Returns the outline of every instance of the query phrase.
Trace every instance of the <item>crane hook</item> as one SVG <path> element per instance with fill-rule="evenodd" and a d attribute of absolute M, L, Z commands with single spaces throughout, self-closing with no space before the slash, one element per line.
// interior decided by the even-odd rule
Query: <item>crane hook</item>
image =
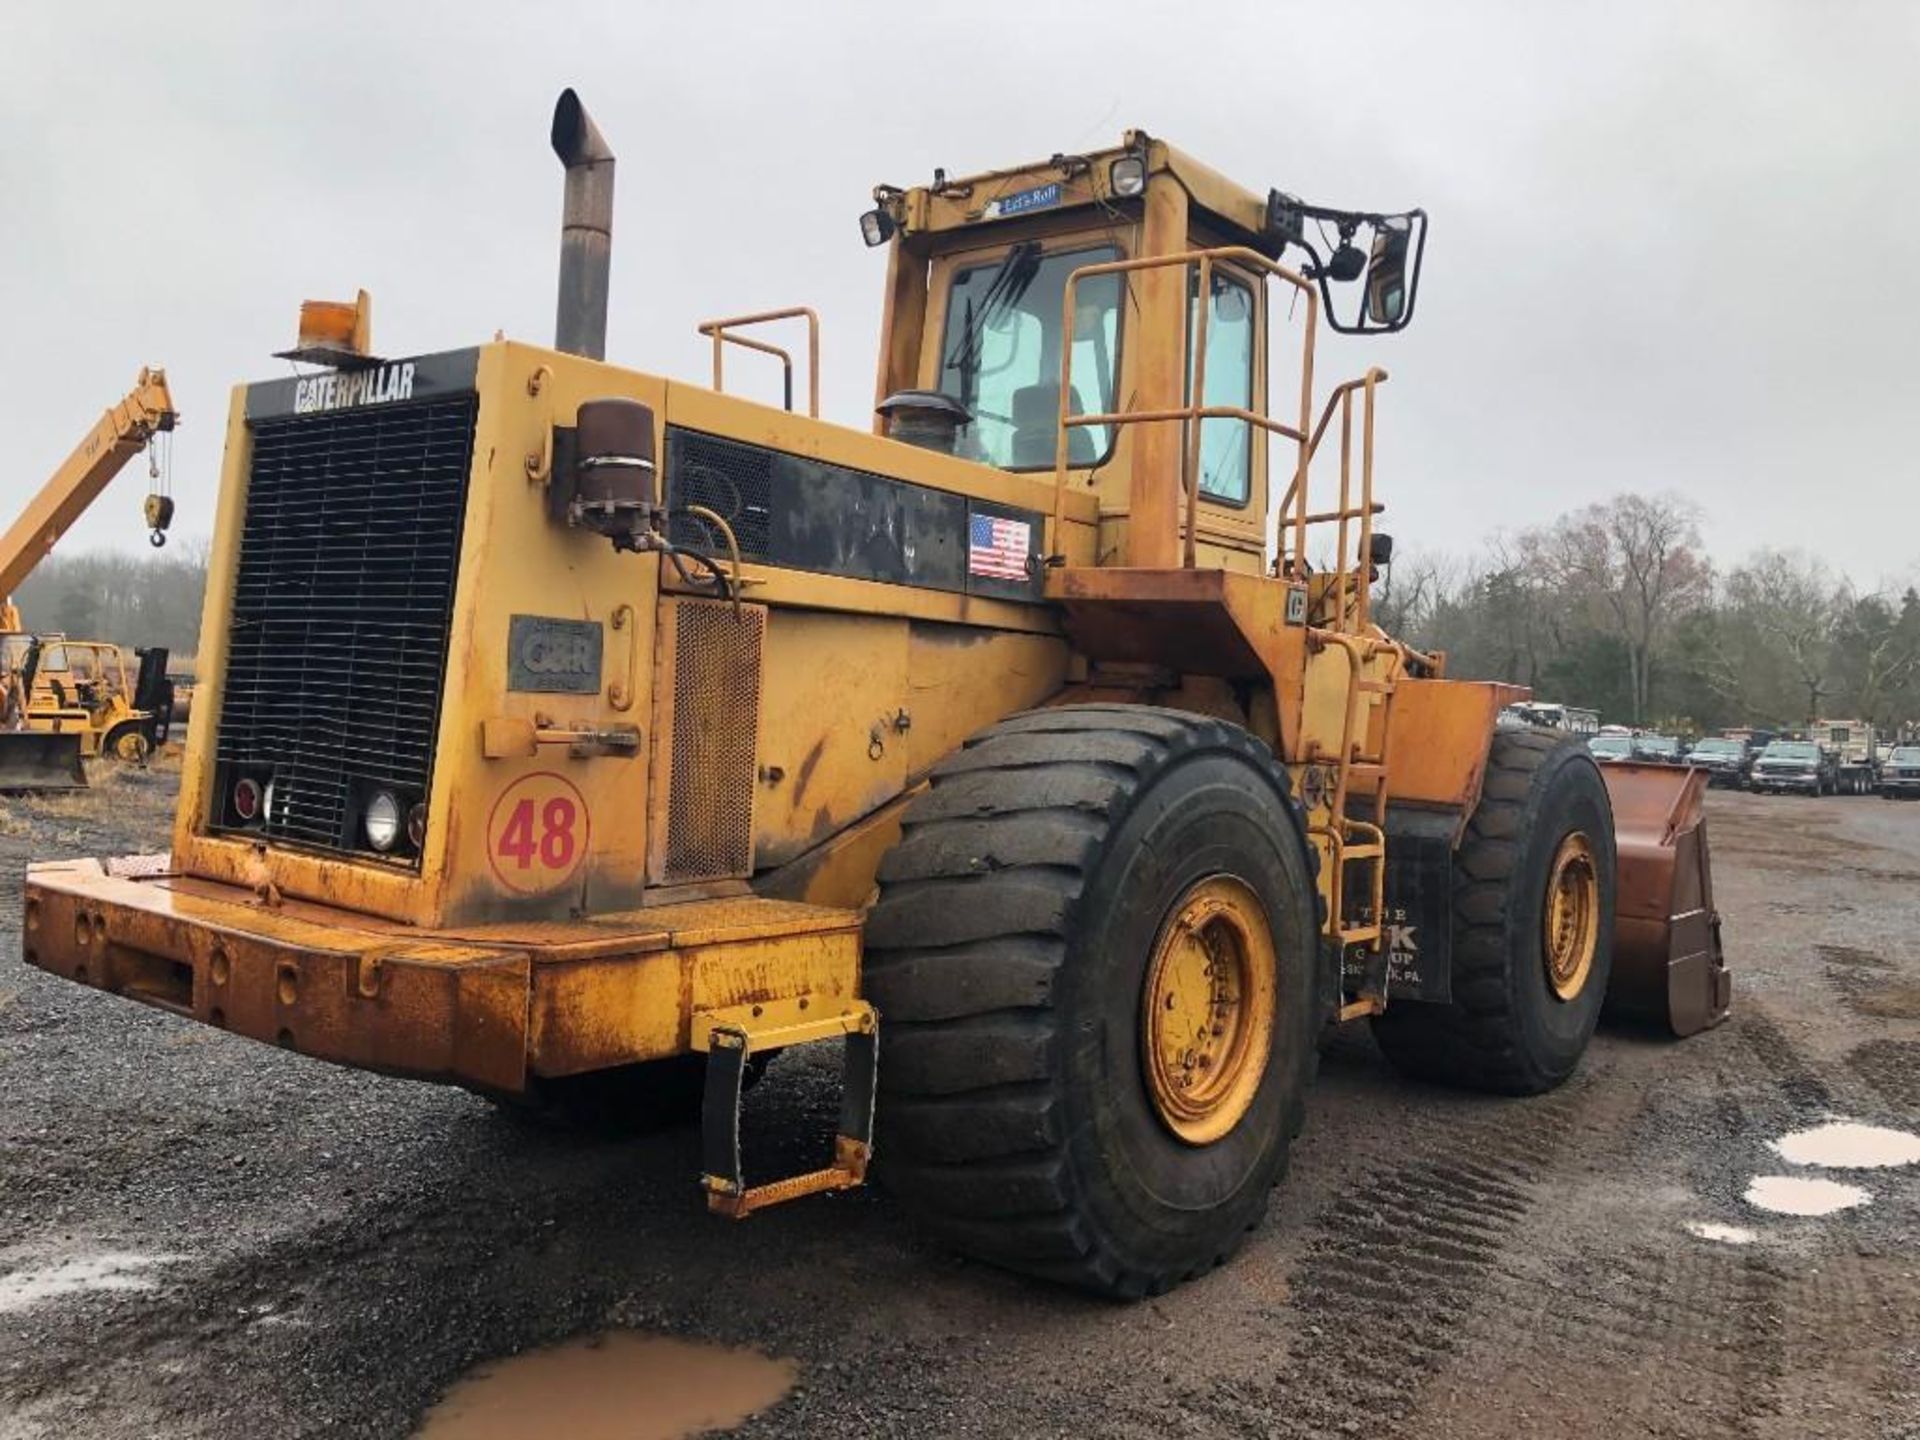
<path fill-rule="evenodd" d="M 174 511 L 174 502 L 171 496 L 155 492 L 145 498 L 144 511 L 146 521 L 150 528 L 150 544 L 157 548 L 163 547 L 166 542 L 165 532 L 171 521 Z"/>

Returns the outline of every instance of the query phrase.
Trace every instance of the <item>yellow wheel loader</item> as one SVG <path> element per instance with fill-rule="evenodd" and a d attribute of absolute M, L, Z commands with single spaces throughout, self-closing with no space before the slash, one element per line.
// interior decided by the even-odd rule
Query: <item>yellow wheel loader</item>
<path fill-rule="evenodd" d="M 709 1207 L 732 1216 L 878 1174 L 929 1229 L 982 1259 L 1115 1296 L 1153 1293 L 1221 1262 L 1262 1214 L 1304 1115 L 1317 1046 L 1330 1025 L 1367 1018 L 1391 1062 L 1413 1075 L 1506 1094 L 1545 1091 L 1574 1072 L 1604 1004 L 1628 1002 L 1683 1033 L 1723 1018 L 1729 1004 L 1695 783 L 1682 771 L 1612 768 L 1634 791 L 1623 806 L 1576 737 L 1495 725 L 1520 688 L 1463 681 L 1374 623 L 1371 588 L 1393 557 L 1373 476 L 1379 369 L 1322 391 L 1313 368 L 1320 331 L 1395 332 L 1413 318 L 1427 217 L 1340 210 L 1244 189 L 1156 137 L 1132 130 L 1113 148 L 875 194 L 860 231 L 888 260 L 872 429 L 841 428 L 795 407 L 795 356 L 819 356 L 818 318 L 803 308 L 712 321 L 713 384 L 700 386 L 604 362 L 615 159 L 572 91 L 551 126 L 566 173 L 556 346 L 496 342 L 408 358 L 373 354 L 366 304 L 306 306 L 293 359 L 316 368 L 234 390 L 183 789 L 168 855 L 35 864 L 26 883 L 27 962 L 308 1056 L 463 1085 L 507 1104 L 636 1122 L 700 1118 Z M 750 1178 L 740 1153 L 739 1094 L 783 1050 L 823 1042 L 843 1047 L 846 1097 L 832 1154 L 811 1174 Z M 726 358 L 782 366 L 781 405 L 726 391 Z"/>
<path fill-rule="evenodd" d="M 84 788 L 87 782 L 82 759 L 100 757 L 141 761 L 166 738 L 171 702 L 164 650 L 142 651 L 138 682 L 130 681 L 123 653 L 115 645 L 28 633 L 12 597 L 16 589 L 135 454 L 148 449 L 151 490 L 142 506 L 153 546 L 162 546 L 175 509 L 155 442 L 175 429 L 178 418 L 163 370 L 143 367 L 132 390 L 107 410 L 0 536 L 0 793 L 29 793 Z"/>
<path fill-rule="evenodd" d="M 32 707 L 45 643 L 37 636 L 0 632 L 0 794 L 34 794 L 84 789 L 88 782 L 83 763 L 82 735 L 47 724 L 45 714 Z"/>
<path fill-rule="evenodd" d="M 140 650 L 132 667 L 120 646 L 101 641 L 79 641 L 56 635 L 40 637 L 40 654 L 31 689 L 32 702 L 26 714 L 30 728 L 77 735 L 83 757 L 142 763 L 167 737 L 171 719 L 166 649 Z"/>

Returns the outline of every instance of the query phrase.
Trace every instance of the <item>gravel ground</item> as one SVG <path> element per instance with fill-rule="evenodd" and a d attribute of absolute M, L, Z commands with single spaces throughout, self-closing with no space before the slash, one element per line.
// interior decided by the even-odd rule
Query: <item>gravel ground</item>
<path fill-rule="evenodd" d="M 533 1131 L 463 1094 L 334 1069 L 49 978 L 18 964 L 19 880 L 27 858 L 162 848 L 173 777 L 127 774 L 91 802 L 0 801 L 0 1437 L 406 1437 L 434 1398 L 477 1363 L 611 1324 L 752 1347 L 799 1361 L 798 1387 L 745 1433 L 782 1435 L 1215 1436 L 1920 1437 L 1920 1174 L 1909 1168 L 1835 1175 L 1870 1191 L 1871 1205 L 1821 1220 L 1767 1216 L 1741 1200 L 1751 1176 L 1790 1171 L 1765 1142 L 1831 1115 L 1920 1129 L 1920 805 L 1711 795 L 1716 883 L 1737 983 L 1735 1021 L 1685 1044 L 1606 1030 L 1571 1084 L 1538 1101 L 1492 1101 L 1397 1082 L 1361 1029 L 1329 1050 L 1295 1165 L 1266 1225 L 1223 1273 L 1131 1308 L 1093 1302 L 960 1262 L 921 1242 L 882 1192 L 813 1199 L 731 1226 L 701 1213 L 689 1134 L 618 1143 Z M 832 1074 L 789 1055 L 750 1099 L 751 1136 L 766 1164 L 799 1166 L 832 1125 Z M 1689 1221 L 1752 1227 L 1746 1246 L 1696 1238 Z"/>

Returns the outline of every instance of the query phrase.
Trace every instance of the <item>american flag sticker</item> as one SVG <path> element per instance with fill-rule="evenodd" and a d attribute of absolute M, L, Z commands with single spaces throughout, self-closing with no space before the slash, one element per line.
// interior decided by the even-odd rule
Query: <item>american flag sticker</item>
<path fill-rule="evenodd" d="M 1028 522 L 975 513 L 970 518 L 968 575 L 1015 581 L 1027 581 L 1031 526 Z"/>

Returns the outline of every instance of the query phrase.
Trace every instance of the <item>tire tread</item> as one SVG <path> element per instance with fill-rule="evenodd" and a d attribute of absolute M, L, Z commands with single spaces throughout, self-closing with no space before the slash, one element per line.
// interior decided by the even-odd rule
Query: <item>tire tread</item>
<path fill-rule="evenodd" d="M 1066 1022 L 1051 1006 L 1076 926 L 1076 903 L 1094 874 L 1113 826 L 1156 773 L 1184 754 L 1210 749 L 1235 750 L 1263 771 L 1300 824 L 1285 772 L 1268 748 L 1240 727 L 1191 713 L 1142 706 L 1100 705 L 1044 709 L 1011 716 L 977 736 L 933 769 L 931 788 L 907 810 L 901 841 L 880 866 L 881 893 L 867 923 L 866 989 L 883 1017 L 879 1174 L 939 1240 L 992 1263 L 1117 1297 L 1157 1293 L 1228 1258 L 1239 1240 L 1180 1273 L 1132 1268 L 1102 1245 L 1075 1208 L 1063 1094 L 1050 1080 L 1049 1060 Z M 1299 1132 L 1305 1111 L 1301 1094 L 1283 1119 L 1286 1142 Z"/>

